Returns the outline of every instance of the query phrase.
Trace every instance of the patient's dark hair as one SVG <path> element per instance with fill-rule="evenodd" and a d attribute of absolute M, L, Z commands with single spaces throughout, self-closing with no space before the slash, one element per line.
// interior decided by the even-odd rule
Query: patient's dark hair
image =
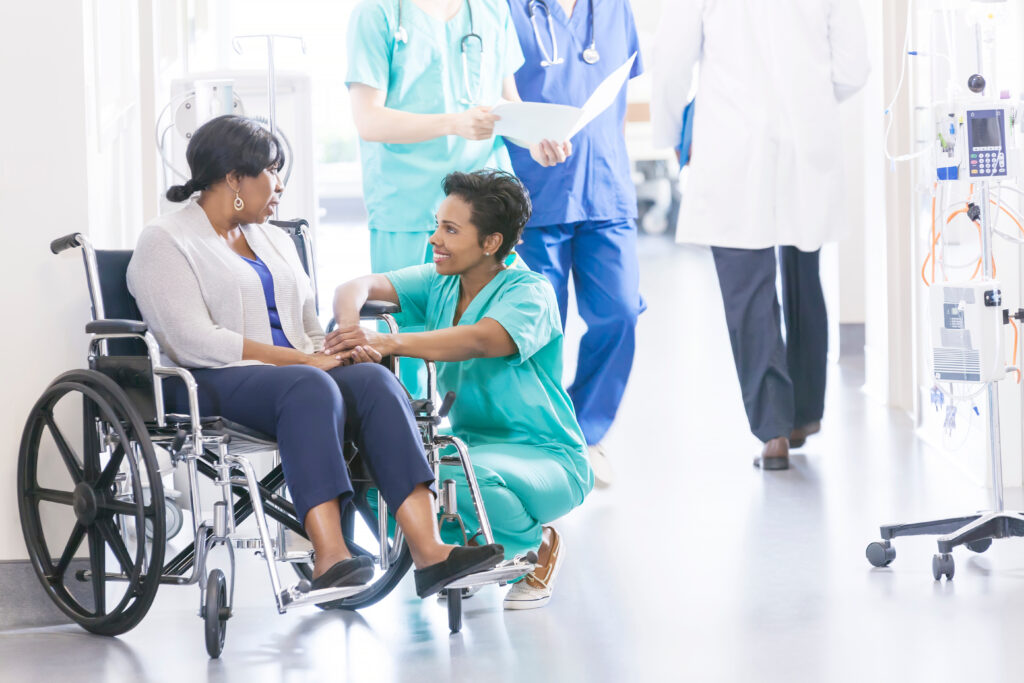
<path fill-rule="evenodd" d="M 513 174 L 497 170 L 486 169 L 469 173 L 453 172 L 444 179 L 443 189 L 446 196 L 456 195 L 471 205 L 471 220 L 478 230 L 479 245 L 483 246 L 485 238 L 494 233 L 502 234 L 503 240 L 495 255 L 498 261 L 503 261 L 520 240 L 522 232 L 532 213 L 531 202 L 526 188 Z"/>
<path fill-rule="evenodd" d="M 255 120 L 235 115 L 225 115 L 210 120 L 195 131 L 187 147 L 186 158 L 192 178 L 183 185 L 176 185 L 169 188 L 166 194 L 167 199 L 173 202 L 185 201 L 195 192 L 207 189 L 230 173 L 235 172 L 245 176 L 256 177 L 264 170 L 271 167 L 283 168 L 286 159 L 280 140 Z"/>

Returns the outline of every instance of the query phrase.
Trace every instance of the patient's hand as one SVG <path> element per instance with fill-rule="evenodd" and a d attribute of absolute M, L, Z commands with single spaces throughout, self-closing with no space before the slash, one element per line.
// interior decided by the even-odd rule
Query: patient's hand
<path fill-rule="evenodd" d="M 316 367 L 324 371 L 328 371 L 340 366 L 348 364 L 348 360 L 346 356 L 340 353 L 331 355 L 315 353 L 313 354 L 307 354 L 304 363 L 311 366 Z"/>
<path fill-rule="evenodd" d="M 334 354 L 351 352 L 358 347 L 364 348 L 369 347 L 376 353 L 382 356 L 391 354 L 390 341 L 390 335 L 378 333 L 357 325 L 352 325 L 334 330 L 326 336 L 324 354 Z"/>

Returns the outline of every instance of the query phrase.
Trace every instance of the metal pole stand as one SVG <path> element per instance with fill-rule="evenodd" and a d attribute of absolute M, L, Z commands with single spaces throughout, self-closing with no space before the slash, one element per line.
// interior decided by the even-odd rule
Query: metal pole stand
<path fill-rule="evenodd" d="M 986 388 L 988 419 L 988 430 L 994 504 L 994 510 L 967 516 L 914 523 L 885 525 L 880 528 L 882 541 L 868 544 L 866 551 L 867 560 L 875 567 L 887 567 L 897 556 L 890 540 L 901 536 L 940 535 L 937 541 L 938 551 L 932 558 L 932 572 L 935 580 L 953 578 L 955 566 L 951 552 L 954 547 L 961 545 L 976 553 L 983 553 L 991 546 L 993 538 L 1024 537 L 1024 513 L 1004 510 L 1004 500 L 1000 434 L 998 388 L 997 382 L 989 381 Z M 988 183 L 983 181 L 980 185 L 980 197 L 982 238 L 983 280 L 993 280 L 991 208 Z"/>

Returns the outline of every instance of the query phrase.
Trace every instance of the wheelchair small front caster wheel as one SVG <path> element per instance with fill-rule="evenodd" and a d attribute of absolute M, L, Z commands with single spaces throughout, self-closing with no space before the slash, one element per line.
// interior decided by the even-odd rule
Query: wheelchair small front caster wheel
<path fill-rule="evenodd" d="M 216 568 L 210 572 L 207 582 L 206 596 L 204 608 L 205 636 L 206 648 L 210 658 L 218 658 L 223 650 L 226 634 L 226 626 L 227 620 L 230 616 L 230 609 L 227 605 L 227 594 L 225 576 L 222 570 Z"/>
<path fill-rule="evenodd" d="M 992 539 L 981 539 L 981 540 L 970 542 L 965 544 L 966 548 L 975 553 L 983 553 L 991 547 L 992 543 Z"/>
<path fill-rule="evenodd" d="M 948 581 L 953 578 L 955 569 L 953 557 L 950 553 L 942 553 L 933 555 L 932 566 L 932 571 L 934 579 L 938 582 L 944 575 Z"/>
<path fill-rule="evenodd" d="M 461 630 L 462 624 L 462 589 L 447 589 L 446 592 L 448 612 L 449 627 L 452 634 L 457 633 Z"/>
<path fill-rule="evenodd" d="M 893 562 L 896 556 L 895 548 L 892 547 L 889 540 L 878 542 L 873 542 L 868 545 L 865 552 L 867 558 L 870 564 L 875 567 L 886 567 Z"/>

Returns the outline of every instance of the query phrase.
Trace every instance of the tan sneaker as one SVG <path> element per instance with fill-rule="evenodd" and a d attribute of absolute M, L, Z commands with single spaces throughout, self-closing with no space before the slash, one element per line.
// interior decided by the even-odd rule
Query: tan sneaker
<path fill-rule="evenodd" d="M 591 467 L 594 473 L 595 481 L 595 487 L 600 488 L 608 488 L 614 481 L 614 472 L 610 463 L 606 449 L 602 444 L 588 446 L 588 459 Z"/>
<path fill-rule="evenodd" d="M 505 598 L 503 603 L 504 609 L 515 610 L 537 609 L 544 606 L 550 601 L 554 583 L 562 563 L 562 545 L 560 537 L 553 527 L 544 527 L 551 530 L 552 538 L 551 550 L 546 566 L 536 568 L 523 579 L 512 586 Z"/>

